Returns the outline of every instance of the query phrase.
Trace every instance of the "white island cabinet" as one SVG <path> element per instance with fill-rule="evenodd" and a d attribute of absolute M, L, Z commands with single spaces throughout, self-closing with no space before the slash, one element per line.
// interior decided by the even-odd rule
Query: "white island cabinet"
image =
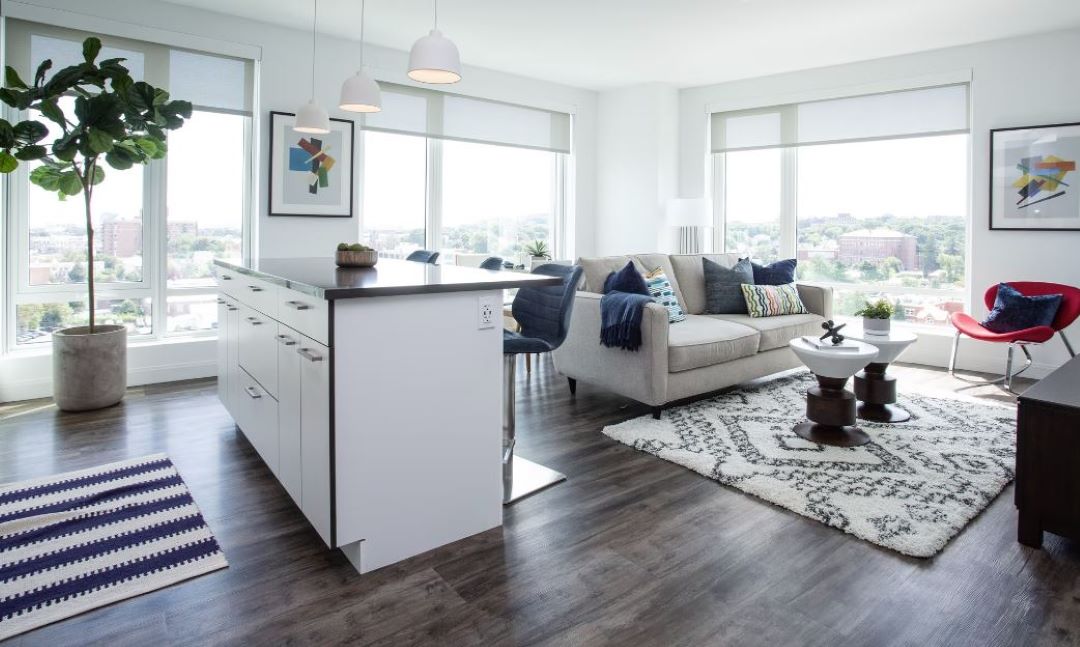
<path fill-rule="evenodd" d="M 501 310 L 503 288 L 552 284 L 559 279 L 390 260 L 368 269 L 339 269 L 330 258 L 322 259 L 270 259 L 243 265 L 217 261 L 215 270 L 219 286 L 219 395 L 241 432 L 329 548 L 340 548 L 359 572 L 366 572 L 501 525 L 501 330 L 479 313 Z"/>

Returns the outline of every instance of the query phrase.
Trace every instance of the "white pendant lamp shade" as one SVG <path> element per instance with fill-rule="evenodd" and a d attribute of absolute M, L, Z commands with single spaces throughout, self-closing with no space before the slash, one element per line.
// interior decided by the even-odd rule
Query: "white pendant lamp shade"
<path fill-rule="evenodd" d="M 437 29 L 432 29 L 430 33 L 416 41 L 411 50 L 408 76 L 415 81 L 432 84 L 445 84 L 456 83 L 461 79 L 460 68 L 460 57 L 457 47 Z"/>
<path fill-rule="evenodd" d="M 381 95 L 378 83 L 361 70 L 345 81 L 342 86 L 339 106 L 342 110 L 361 113 L 372 113 L 381 111 Z"/>
<path fill-rule="evenodd" d="M 330 123 L 328 113 L 312 99 L 298 110 L 293 128 L 294 131 L 312 134 L 326 134 L 330 132 Z"/>
<path fill-rule="evenodd" d="M 312 77 L 311 98 L 307 104 L 303 106 L 297 111 L 293 131 L 311 134 L 326 134 L 330 132 L 330 123 L 328 114 L 322 107 L 315 102 L 316 41 L 317 29 L 317 8 L 318 0 L 314 0 L 314 7 L 312 37 Z"/>

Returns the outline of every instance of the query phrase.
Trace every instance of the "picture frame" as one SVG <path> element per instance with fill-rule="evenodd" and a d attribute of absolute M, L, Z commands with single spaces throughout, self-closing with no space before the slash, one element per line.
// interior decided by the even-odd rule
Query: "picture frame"
<path fill-rule="evenodd" d="M 1080 122 L 990 129 L 990 205 L 989 224 L 991 230 L 1030 231 L 1080 231 L 1080 140 Z"/>
<path fill-rule="evenodd" d="M 268 187 L 269 195 L 269 216 L 351 218 L 353 214 L 354 188 L 355 124 L 351 120 L 330 118 L 331 132 L 325 136 L 294 132 L 292 128 L 295 123 L 295 114 L 270 110 L 270 150 Z"/>

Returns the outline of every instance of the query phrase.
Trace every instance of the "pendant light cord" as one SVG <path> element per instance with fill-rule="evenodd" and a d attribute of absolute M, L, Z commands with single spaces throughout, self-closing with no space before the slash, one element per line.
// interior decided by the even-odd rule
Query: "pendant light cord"
<path fill-rule="evenodd" d="M 361 13 L 360 36 L 361 41 L 360 50 L 360 71 L 363 73 L 365 41 L 364 30 L 366 22 L 365 17 L 365 0 L 361 0 Z"/>
<path fill-rule="evenodd" d="M 312 45 L 312 58 L 311 91 L 311 99 L 314 100 L 315 92 L 316 53 L 316 36 L 317 28 L 318 6 L 318 0 L 314 0 L 313 24 Z"/>
<path fill-rule="evenodd" d="M 434 27 L 434 30 L 438 31 L 438 0 L 433 0 Z"/>

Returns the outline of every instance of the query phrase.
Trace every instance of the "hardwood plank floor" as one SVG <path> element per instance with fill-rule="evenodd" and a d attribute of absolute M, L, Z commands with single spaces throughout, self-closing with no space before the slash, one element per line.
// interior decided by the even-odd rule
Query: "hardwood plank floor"
<path fill-rule="evenodd" d="M 86 414 L 62 414 L 43 401 L 0 406 L 0 482 L 18 481 L 156 452 L 168 452 L 184 477 L 230 562 L 230 568 L 33 631 L 9 641 L 15 645 L 122 644 L 624 645 L 990 645 L 1080 644 L 1080 546 L 1049 534 L 1041 552 L 1017 544 L 1011 486 L 934 560 L 905 558 L 703 478 L 683 468 L 620 445 L 600 434 L 601 426 L 649 413 L 648 408 L 582 383 L 575 398 L 545 357 L 518 384 L 519 453 L 565 472 L 570 480 L 505 510 L 505 526 L 361 577 L 338 552 L 327 551 L 218 403 L 213 380 L 136 388 L 119 407 Z M 901 389 L 957 391 L 965 386 L 937 370 L 897 366 Z M 1012 401 L 995 386 L 963 390 L 980 398 Z"/>

